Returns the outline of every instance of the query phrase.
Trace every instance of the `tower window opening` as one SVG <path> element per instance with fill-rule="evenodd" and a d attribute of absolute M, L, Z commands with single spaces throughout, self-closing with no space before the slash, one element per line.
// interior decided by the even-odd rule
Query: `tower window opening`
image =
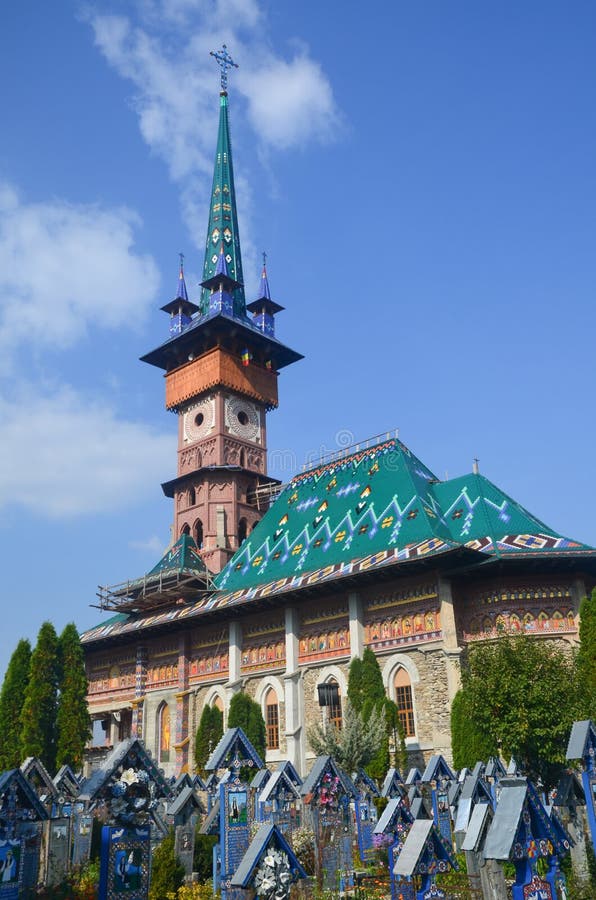
<path fill-rule="evenodd" d="M 186 535 L 190 536 L 190 525 L 186 524 L 182 527 L 181 532 L 181 536 Z"/>
<path fill-rule="evenodd" d="M 246 452 L 244 448 L 240 451 L 239 463 L 242 468 L 246 468 Z"/>
<path fill-rule="evenodd" d="M 238 420 L 241 425 L 245 426 L 247 425 L 249 421 L 247 413 L 244 410 L 240 410 L 237 415 Z"/>
<path fill-rule="evenodd" d="M 193 537 L 197 546 L 197 548 L 201 549 L 203 545 L 203 524 L 201 520 L 197 519 L 194 524 L 193 529 Z"/>
<path fill-rule="evenodd" d="M 246 518 L 241 518 L 238 524 L 238 543 L 240 546 L 245 539 L 246 539 L 247 535 L 248 527 Z"/>
<path fill-rule="evenodd" d="M 196 491 L 194 487 L 189 488 L 188 497 L 188 502 L 189 506 L 194 506 L 196 503 Z"/>
<path fill-rule="evenodd" d="M 194 417 L 194 422 L 197 427 L 199 427 L 203 424 L 204 420 L 204 414 L 200 412 Z"/>
<path fill-rule="evenodd" d="M 405 737 L 411 737 L 415 736 L 415 723 L 412 690 L 410 679 L 405 669 L 401 668 L 397 672 L 394 680 L 396 704 L 398 709 L 399 719 L 403 729 Z"/>
<path fill-rule="evenodd" d="M 265 700 L 266 741 L 268 750 L 279 749 L 279 708 L 277 694 L 272 688 L 267 693 Z"/>

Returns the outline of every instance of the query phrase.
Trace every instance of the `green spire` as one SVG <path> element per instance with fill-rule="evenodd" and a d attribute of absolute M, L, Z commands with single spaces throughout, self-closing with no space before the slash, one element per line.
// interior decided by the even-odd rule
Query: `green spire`
<path fill-rule="evenodd" d="M 240 285 L 233 290 L 233 312 L 235 316 L 246 317 L 241 255 L 238 224 L 228 114 L 228 99 L 227 92 L 222 90 L 220 94 L 220 117 L 210 207 L 203 274 L 203 283 L 216 273 L 219 254 L 222 247 L 230 277 Z M 200 305 L 202 315 L 209 313 L 209 289 L 203 288 Z"/>

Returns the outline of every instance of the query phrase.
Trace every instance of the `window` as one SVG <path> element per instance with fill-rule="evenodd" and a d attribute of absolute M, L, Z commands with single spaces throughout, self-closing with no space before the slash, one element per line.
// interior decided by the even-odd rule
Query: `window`
<path fill-rule="evenodd" d="M 181 530 L 181 536 L 184 535 L 190 535 L 190 526 L 186 523 Z"/>
<path fill-rule="evenodd" d="M 272 688 L 266 693 L 265 704 L 266 739 L 268 750 L 279 749 L 279 710 L 277 694 Z"/>
<path fill-rule="evenodd" d="M 201 520 L 197 519 L 194 524 L 193 529 L 193 537 L 197 546 L 197 548 L 201 549 L 203 545 L 203 525 Z"/>
<path fill-rule="evenodd" d="M 196 491 L 194 487 L 189 488 L 188 497 L 188 506 L 192 506 L 196 505 Z"/>
<path fill-rule="evenodd" d="M 242 468 L 246 468 L 246 453 L 244 449 L 241 449 L 240 452 L 239 463 Z"/>
<path fill-rule="evenodd" d="M 158 735 L 159 757 L 159 762 L 169 762 L 170 758 L 170 745 L 171 741 L 170 720 L 170 713 L 168 705 L 164 703 L 158 710 Z"/>
<path fill-rule="evenodd" d="M 411 684 L 409 676 L 405 669 L 399 667 L 394 680 L 396 703 L 398 710 L 399 719 L 404 731 L 406 737 L 413 737 L 415 734 L 415 723 Z"/>
<path fill-rule="evenodd" d="M 327 682 L 330 684 L 337 684 L 337 699 L 332 702 L 328 707 L 328 722 L 339 729 L 342 729 L 342 715 L 341 692 L 339 686 L 335 680 L 336 679 L 331 679 Z"/>
<path fill-rule="evenodd" d="M 247 521 L 245 518 L 241 518 L 238 524 L 238 545 L 240 546 L 247 536 L 247 532 L 248 528 Z"/>

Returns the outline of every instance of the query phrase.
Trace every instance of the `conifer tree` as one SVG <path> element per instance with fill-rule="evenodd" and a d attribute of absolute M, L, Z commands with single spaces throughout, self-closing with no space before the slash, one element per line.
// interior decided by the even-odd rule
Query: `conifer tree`
<path fill-rule="evenodd" d="M 349 774 L 356 772 L 359 768 L 364 767 L 370 772 L 370 765 L 386 737 L 386 722 L 383 709 L 373 708 L 367 720 L 353 708 L 348 698 L 344 705 L 343 725 L 340 730 L 335 724 L 329 724 L 325 727 L 318 722 L 308 730 L 307 735 L 310 744 L 316 755 L 331 755 L 339 765 Z"/>
<path fill-rule="evenodd" d="M 183 884 L 185 873 L 184 867 L 175 852 L 175 832 L 171 828 L 168 834 L 156 849 L 152 856 L 151 879 L 149 891 L 149 900 L 164 900 L 169 897 L 175 897 L 178 889 Z"/>
<path fill-rule="evenodd" d="M 388 701 L 385 691 L 381 670 L 376 656 L 371 648 L 365 647 L 361 660 L 355 658 L 350 665 L 348 685 L 348 698 L 355 712 L 359 713 L 365 723 L 369 721 L 374 711 L 382 712 L 386 720 L 385 734 L 376 752 L 367 762 L 366 769 L 369 775 L 378 780 L 383 780 L 389 766 L 389 737 L 390 723 L 386 705 Z"/>
<path fill-rule="evenodd" d="M 21 639 L 11 657 L 5 676 L 0 695 L 0 771 L 17 767 L 22 763 L 20 718 L 29 677 L 31 657 L 31 648 L 29 640 Z"/>
<path fill-rule="evenodd" d="M 361 657 L 354 657 L 350 664 L 348 676 L 348 698 L 354 710 L 359 712 L 362 708 L 364 698 L 363 695 L 363 688 L 362 671 L 363 663 Z"/>
<path fill-rule="evenodd" d="M 91 734 L 90 719 L 87 702 L 88 681 L 86 676 L 83 651 L 75 624 L 70 622 L 64 629 L 59 639 L 59 694 L 57 718 L 57 734 L 56 767 L 67 764 L 76 771 L 82 765 L 85 746 Z"/>
<path fill-rule="evenodd" d="M 453 764 L 457 770 L 467 767 L 471 769 L 480 761 L 486 763 L 491 756 L 498 756 L 498 746 L 496 740 L 489 734 L 484 733 L 478 729 L 471 711 L 468 696 L 461 688 L 456 694 L 453 700 L 451 710 L 451 737 Z"/>
<path fill-rule="evenodd" d="M 579 633 L 580 645 L 577 659 L 578 687 L 581 710 L 580 715 L 584 718 L 596 719 L 596 589 L 594 589 L 591 596 L 583 599 L 580 608 L 580 622 Z"/>
<path fill-rule="evenodd" d="M 53 624 L 45 621 L 40 628 L 36 645 L 31 657 L 30 676 L 26 690 L 20 719 L 21 729 L 21 757 L 35 756 L 41 759 L 51 775 L 55 775 L 57 694 L 58 684 L 58 639 Z"/>
<path fill-rule="evenodd" d="M 241 727 L 255 749 L 264 761 L 266 753 L 266 728 L 259 704 L 254 701 L 244 692 L 237 692 L 232 698 L 229 711 L 228 728 Z"/>
<path fill-rule="evenodd" d="M 223 713 L 215 706 L 204 705 L 196 735 L 195 744 L 195 767 L 202 775 L 205 771 L 205 765 L 211 753 L 215 748 L 223 733 Z"/>

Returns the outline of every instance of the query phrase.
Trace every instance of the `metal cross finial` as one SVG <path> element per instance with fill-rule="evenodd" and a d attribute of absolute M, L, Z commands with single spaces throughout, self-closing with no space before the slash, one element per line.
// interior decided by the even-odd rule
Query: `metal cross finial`
<path fill-rule="evenodd" d="M 267 255 L 266 251 L 264 251 L 262 252 L 263 264 L 264 269 L 266 266 L 267 259 Z"/>
<path fill-rule="evenodd" d="M 179 253 L 180 263 L 180 269 L 183 270 L 184 262 L 184 253 L 182 252 Z"/>
<path fill-rule="evenodd" d="M 228 52 L 225 44 L 222 44 L 222 51 L 210 51 L 210 55 L 215 58 L 221 69 L 221 89 L 223 92 L 227 92 L 227 70 L 231 67 L 238 68 L 238 64 L 235 63 Z"/>

